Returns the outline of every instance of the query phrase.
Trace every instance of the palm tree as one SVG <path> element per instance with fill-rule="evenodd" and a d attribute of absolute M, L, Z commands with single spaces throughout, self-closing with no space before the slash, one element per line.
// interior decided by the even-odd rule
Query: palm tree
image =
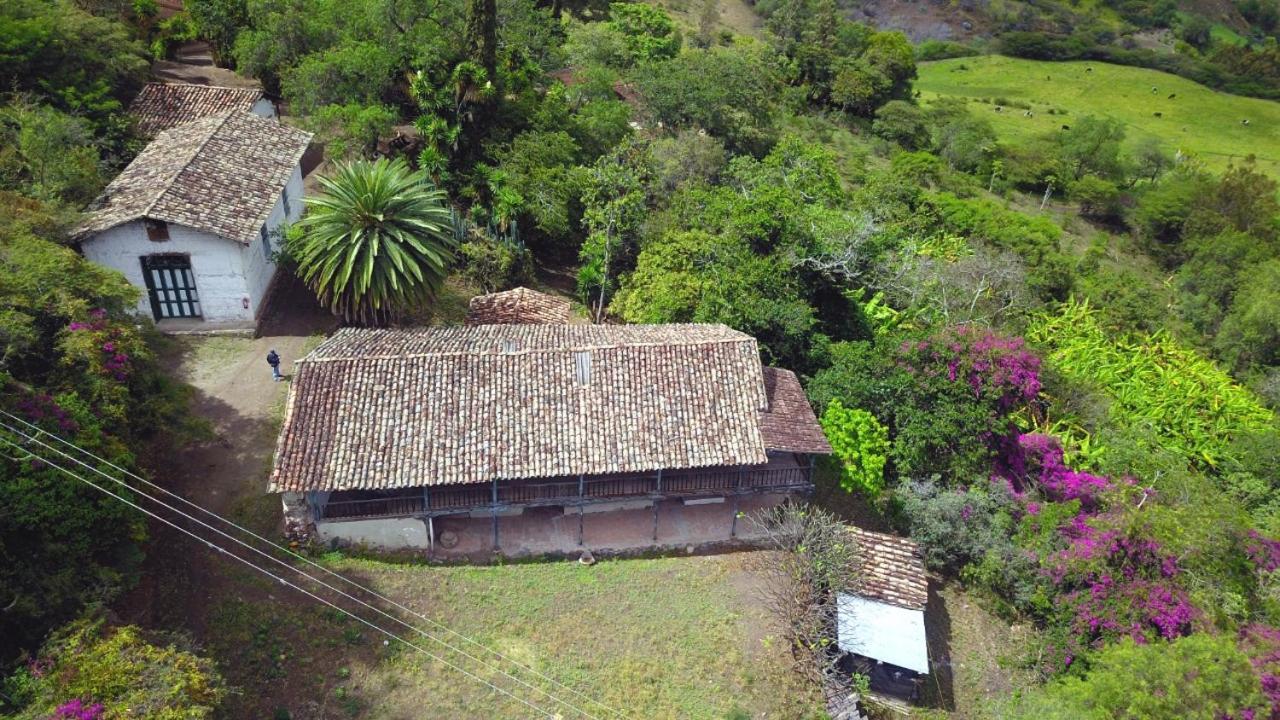
<path fill-rule="evenodd" d="M 447 274 L 455 243 L 445 196 L 423 173 L 411 171 L 402 159 L 342 163 L 332 177 L 321 178 L 322 193 L 306 199 L 307 213 L 299 224 L 302 231 L 290 249 L 298 264 L 299 275 L 323 303 L 349 323 L 381 325 L 394 320 L 412 307 L 432 300 Z"/>

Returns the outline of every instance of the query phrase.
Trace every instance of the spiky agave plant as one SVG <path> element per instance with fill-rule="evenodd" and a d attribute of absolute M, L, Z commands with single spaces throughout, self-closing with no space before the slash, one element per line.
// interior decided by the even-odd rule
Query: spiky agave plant
<path fill-rule="evenodd" d="M 412 171 L 402 159 L 342 163 L 331 177 L 320 178 L 321 193 L 305 200 L 307 212 L 299 224 L 302 231 L 291 250 L 298 264 L 298 274 L 324 304 L 348 323 L 383 326 L 412 308 L 431 301 L 447 275 L 455 244 L 445 195 L 423 173 Z"/>

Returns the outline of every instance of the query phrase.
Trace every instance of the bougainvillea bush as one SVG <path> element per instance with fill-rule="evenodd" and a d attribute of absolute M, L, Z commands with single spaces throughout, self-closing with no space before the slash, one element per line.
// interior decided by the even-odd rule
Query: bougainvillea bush
<path fill-rule="evenodd" d="M 966 485 L 989 474 L 993 457 L 1017 435 L 1013 415 L 1036 399 L 1040 389 L 1039 360 L 1020 340 L 974 326 L 963 326 L 939 332 L 919 340 L 897 341 L 885 338 L 872 342 L 835 343 L 831 348 L 832 365 L 816 374 L 809 387 L 811 401 L 822 410 L 833 400 L 870 412 L 889 429 L 891 440 L 888 471 L 893 475 L 920 479 L 936 474 L 947 484 Z"/>
<path fill-rule="evenodd" d="M 18 224 L 0 225 L 0 322 L 0 408 L 125 468 L 137 469 L 138 450 L 159 432 L 188 428 L 187 391 L 166 378 L 155 359 L 149 337 L 127 310 L 135 306 L 138 292 L 118 273 L 91 264 L 69 249 L 32 236 Z M 108 600 L 136 571 L 145 526 L 134 511 L 40 461 L 7 448 L 0 462 L 0 586 L 6 611 L 0 614 L 0 670 L 34 649 L 51 628 L 75 617 L 86 604 Z"/>
<path fill-rule="evenodd" d="M 25 708 L 12 716 L 14 720 L 124 720 L 128 718 L 147 718 L 153 720 L 201 720 L 210 716 L 227 691 L 211 660 L 200 658 L 172 641 L 160 643 L 133 625 L 109 629 L 100 620 L 75 623 L 56 634 L 30 663 L 9 681 L 6 694 L 16 693 Z"/>
<path fill-rule="evenodd" d="M 1221 490 L 1222 483 L 1243 493 L 1267 484 L 1266 437 L 1257 440 L 1258 407 L 1244 404 L 1245 419 L 1229 418 L 1210 410 L 1191 420 L 1160 404 L 1187 402 L 1192 411 L 1211 400 L 1214 371 L 1169 348 L 1098 346 L 1097 351 L 1131 356 L 1139 377 L 1124 379 L 1116 358 L 1084 358 L 1077 341 L 1099 331 L 1086 311 L 1078 328 L 1059 323 L 1039 328 L 1038 342 L 1053 347 L 1072 346 L 1071 353 L 1054 352 L 1054 383 L 1070 382 L 1071 402 L 1057 405 L 1057 385 L 1042 396 L 1041 361 L 1020 340 L 976 327 L 959 327 L 913 339 L 832 345 L 832 365 L 815 376 L 809 390 L 816 407 L 864 408 L 888 429 L 890 451 L 884 479 L 890 517 L 920 543 L 928 566 L 982 590 L 995 609 L 1038 626 L 1042 642 L 1033 662 L 1046 678 L 1072 676 L 1092 687 L 1111 647 L 1132 647 L 1115 657 L 1167 653 L 1171 660 L 1158 681 L 1173 681 L 1187 657 L 1227 657 L 1247 675 L 1233 685 L 1183 678 L 1207 699 L 1222 691 L 1220 713 L 1187 715 L 1221 720 L 1260 717 L 1254 689 L 1265 688 L 1269 701 L 1280 698 L 1280 633 L 1270 629 L 1280 624 L 1280 542 L 1249 526 L 1250 515 Z M 1076 427 L 1108 443 L 1069 457 L 1057 436 L 1018 429 Z M 1209 434 L 1189 445 L 1160 434 L 1200 428 Z M 1063 717 L 1113 717 L 1086 703 Z M 1070 415 L 1071 407 L 1111 408 L 1093 416 Z M 1110 400 L 1109 392 L 1140 392 L 1150 397 Z M 1214 462 L 1232 474 L 1234 485 L 1220 482 Z M 1247 441 L 1264 451 L 1232 452 Z M 1247 399 L 1237 394 L 1223 401 L 1233 407 Z M 1188 368 L 1187 388 L 1173 369 Z M 1091 458 L 1088 469 L 1077 465 L 1082 457 Z M 1253 663 L 1239 663 L 1246 649 Z M 1065 372 L 1062 362 L 1080 363 Z"/>

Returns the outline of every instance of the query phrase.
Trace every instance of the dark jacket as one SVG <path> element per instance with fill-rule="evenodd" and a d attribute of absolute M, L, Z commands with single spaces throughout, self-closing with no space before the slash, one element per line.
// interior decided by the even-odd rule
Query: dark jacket
<path fill-rule="evenodd" d="M 280 364 L 280 357 L 276 352 L 272 351 L 267 354 L 267 361 L 270 366 L 275 367 Z"/>

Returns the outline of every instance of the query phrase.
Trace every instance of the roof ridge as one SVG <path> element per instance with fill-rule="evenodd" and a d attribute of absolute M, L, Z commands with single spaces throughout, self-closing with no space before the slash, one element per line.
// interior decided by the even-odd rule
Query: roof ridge
<path fill-rule="evenodd" d="M 144 218 L 150 217 L 153 210 L 173 189 L 176 179 L 182 175 L 227 121 L 235 111 L 230 110 L 209 117 L 221 118 L 204 137 L 197 143 L 193 152 L 165 181 L 161 192 L 157 193 L 138 216 Z M 163 132 L 170 133 L 184 126 L 180 125 Z"/>
<path fill-rule="evenodd" d="M 160 81 L 149 81 L 145 85 L 152 85 L 170 87 L 184 87 L 203 88 L 249 92 L 254 92 L 261 95 L 265 95 L 265 90 L 262 88 L 255 88 L 249 87 L 245 88 L 221 85 L 208 84 L 184 82 L 173 83 Z"/>
<path fill-rule="evenodd" d="M 753 337 L 745 336 L 738 338 L 731 337 L 701 340 L 622 343 L 590 345 L 576 345 L 552 348 L 529 348 L 511 351 L 499 350 L 483 350 L 471 351 L 453 350 L 437 352 L 421 352 L 409 354 L 386 354 L 350 355 L 341 357 L 313 358 L 309 356 L 324 347 L 319 346 L 306 356 L 294 361 L 298 363 L 305 362 L 332 362 L 366 360 L 413 359 L 433 357 L 484 356 L 512 356 L 625 348 L 680 347 L 741 343 L 758 343 Z"/>

